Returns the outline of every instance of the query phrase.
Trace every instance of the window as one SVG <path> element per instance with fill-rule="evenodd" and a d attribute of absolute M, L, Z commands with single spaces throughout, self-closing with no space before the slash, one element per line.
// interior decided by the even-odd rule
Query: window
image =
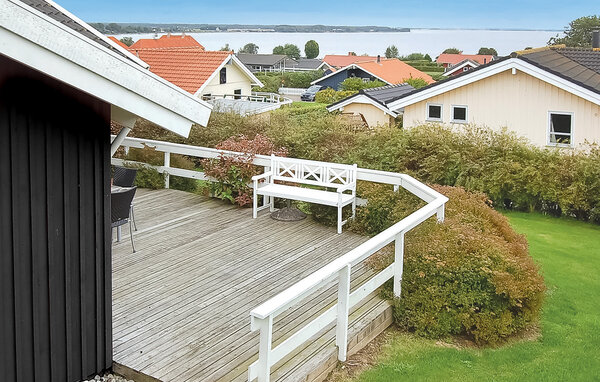
<path fill-rule="evenodd" d="M 241 89 L 237 89 L 235 90 L 234 91 L 234 99 L 241 99 L 241 94 L 242 90 Z"/>
<path fill-rule="evenodd" d="M 220 71 L 220 84 L 225 84 L 226 82 L 226 69 L 224 66 Z"/>
<path fill-rule="evenodd" d="M 573 126 L 573 113 L 561 112 L 549 112 L 549 131 L 548 144 L 556 146 L 572 146 Z"/>
<path fill-rule="evenodd" d="M 427 107 L 427 120 L 432 121 L 442 121 L 442 105 L 440 104 L 429 104 L 428 102 Z"/>
<path fill-rule="evenodd" d="M 453 104 L 452 109 L 452 122 L 459 123 L 467 123 L 467 106 L 454 106 Z"/>

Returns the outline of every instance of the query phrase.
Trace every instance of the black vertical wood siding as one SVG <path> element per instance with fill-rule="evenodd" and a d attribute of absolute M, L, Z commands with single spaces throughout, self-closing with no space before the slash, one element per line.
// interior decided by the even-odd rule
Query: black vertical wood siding
<path fill-rule="evenodd" d="M 112 362 L 111 278 L 109 150 L 110 106 L 102 102 L 0 56 L 0 373 L 3 381 L 78 381 L 110 367 Z"/>

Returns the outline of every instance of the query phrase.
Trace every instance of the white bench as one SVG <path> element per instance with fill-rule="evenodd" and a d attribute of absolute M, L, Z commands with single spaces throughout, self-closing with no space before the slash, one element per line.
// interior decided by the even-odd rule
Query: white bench
<path fill-rule="evenodd" d="M 283 198 L 337 207 L 338 211 L 337 224 L 337 232 L 342 233 L 342 227 L 348 220 L 342 221 L 342 208 L 352 203 L 352 214 L 354 218 L 356 206 L 356 189 L 357 165 L 348 165 L 299 159 L 272 156 L 270 169 L 264 173 L 253 177 L 253 218 L 257 218 L 257 212 L 265 208 L 270 208 L 270 212 L 274 210 L 274 198 Z M 332 191 L 309 188 L 285 184 L 280 182 L 292 183 L 336 189 Z M 258 207 L 257 198 L 259 194 L 265 196 L 263 206 Z"/>

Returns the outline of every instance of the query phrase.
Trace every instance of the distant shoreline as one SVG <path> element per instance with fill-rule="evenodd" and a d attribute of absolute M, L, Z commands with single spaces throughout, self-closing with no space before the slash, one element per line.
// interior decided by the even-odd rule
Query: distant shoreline
<path fill-rule="evenodd" d="M 125 34 L 172 33 L 176 34 L 187 33 L 407 33 L 420 30 L 449 30 L 515 32 L 554 32 L 559 33 L 564 30 L 544 29 L 495 28 L 432 28 L 420 27 L 416 28 L 375 26 L 347 26 L 325 25 L 262 25 L 220 24 L 161 24 L 139 23 L 89 23 L 104 34 Z"/>

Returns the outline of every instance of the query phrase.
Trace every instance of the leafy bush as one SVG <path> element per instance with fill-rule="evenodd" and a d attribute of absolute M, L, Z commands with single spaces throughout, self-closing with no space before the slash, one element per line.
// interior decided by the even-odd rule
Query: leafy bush
<path fill-rule="evenodd" d="M 530 256 L 525 238 L 512 230 L 506 218 L 491 208 L 490 202 L 484 194 L 468 192 L 461 188 L 437 186 L 437 190 L 450 198 L 447 204 L 445 221 L 442 225 L 431 219 L 418 226 L 406 235 L 404 257 L 404 266 L 401 299 L 394 299 L 394 318 L 399 325 L 426 337 L 441 337 L 449 335 L 463 334 L 472 337 L 478 344 L 497 343 L 518 332 L 537 320 L 541 309 L 545 288 L 543 280 Z M 418 203 L 411 197 L 407 198 L 385 186 L 371 185 L 361 192 L 369 201 L 365 207 L 359 207 L 351 229 L 366 233 L 374 234 L 388 227 L 413 211 Z M 370 259 L 370 265 L 377 269 L 382 269 L 393 261 L 393 248 L 388 247 Z"/>
<path fill-rule="evenodd" d="M 427 81 L 421 78 L 407 78 L 409 79 L 405 79 L 404 82 L 410 85 L 416 89 L 418 89 L 424 87 L 428 85 Z"/>
<path fill-rule="evenodd" d="M 242 135 L 239 136 L 230 138 L 218 144 L 216 149 L 223 150 L 234 151 L 240 153 L 239 155 L 232 155 L 224 153 L 220 154 L 218 159 L 207 159 L 202 161 L 205 174 L 213 178 L 218 182 L 211 183 L 211 191 L 214 196 L 229 201 L 233 204 L 244 206 L 252 203 L 252 188 L 247 185 L 251 182 L 251 177 L 260 173 L 261 168 L 251 164 L 257 154 L 269 155 L 273 154 L 281 156 L 286 156 L 286 150 L 281 148 L 276 148 L 270 139 L 258 134 L 252 140 Z"/>
<path fill-rule="evenodd" d="M 377 87 L 385 86 L 387 84 L 379 80 L 365 81 L 364 82 L 363 78 L 357 77 L 349 77 L 343 81 L 340 85 L 340 91 L 358 91 L 362 89 L 376 88 Z"/>
<path fill-rule="evenodd" d="M 357 91 L 336 91 L 330 88 L 327 88 L 316 93 L 315 98 L 315 102 L 329 104 L 333 103 L 357 93 Z"/>
<path fill-rule="evenodd" d="M 250 136 L 261 134 L 271 138 L 277 147 L 287 147 L 291 157 L 356 164 L 361 167 L 408 173 L 425 182 L 464 187 L 469 190 L 487 193 L 497 207 L 529 211 L 536 210 L 558 216 L 569 216 L 584 220 L 600 223 L 600 146 L 593 145 L 575 150 L 539 148 L 512 133 L 467 125 L 459 130 L 445 126 L 428 124 L 409 129 L 380 128 L 375 131 L 357 131 L 349 121 L 320 107 L 312 108 L 286 107 L 271 113 L 268 119 L 247 117 L 224 113 L 212 113 L 208 127 L 194 127 L 187 140 L 146 123 L 138 123 L 132 133 L 138 136 L 211 147 L 232 136 L 243 134 Z M 329 90 L 317 95 L 322 103 L 332 103 L 340 93 Z"/>
<path fill-rule="evenodd" d="M 296 72 L 274 73 L 255 73 L 256 77 L 266 86 L 253 88 L 253 90 L 258 91 L 270 92 L 277 93 L 280 87 L 303 88 L 307 88 L 311 86 L 311 82 L 323 76 L 323 70 L 318 70 L 316 71 Z"/>

